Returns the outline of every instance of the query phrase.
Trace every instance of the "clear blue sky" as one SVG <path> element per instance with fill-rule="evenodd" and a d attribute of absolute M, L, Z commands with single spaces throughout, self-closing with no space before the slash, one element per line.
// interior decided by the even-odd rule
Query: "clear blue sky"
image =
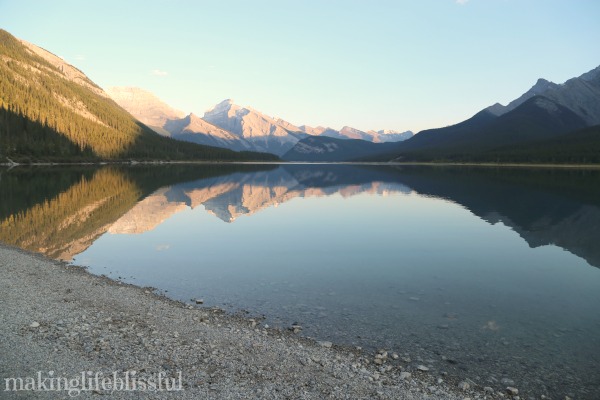
<path fill-rule="evenodd" d="M 505 104 L 527 90 L 540 77 L 560 83 L 600 65 L 600 0 L 264 0 L 248 1 L 136 0 L 70 1 L 0 0 L 0 27 L 19 37 L 44 47 L 75 65 L 101 86 L 138 86 L 152 92 L 179 109 L 199 114 L 225 98 L 298 124 L 338 127 L 349 125 L 363 130 L 374 129 L 418 130 L 455 123 L 498 101 Z"/>

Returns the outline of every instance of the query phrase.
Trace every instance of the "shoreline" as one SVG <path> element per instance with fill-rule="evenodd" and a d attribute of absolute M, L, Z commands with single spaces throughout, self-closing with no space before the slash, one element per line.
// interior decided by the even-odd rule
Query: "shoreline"
<path fill-rule="evenodd" d="M 507 398 L 506 392 L 495 392 L 469 381 L 459 383 L 446 376 L 435 375 L 422 368 L 408 367 L 387 348 L 388 353 L 367 354 L 356 349 L 301 337 L 288 330 L 283 331 L 267 328 L 254 319 L 228 314 L 220 309 L 182 303 L 158 294 L 151 288 L 143 288 L 91 274 L 85 268 L 70 265 L 19 249 L 0 244 L 0 280 L 3 323 L 0 327 L 0 369 L 3 386 L 6 378 L 35 376 L 38 371 L 55 371 L 55 375 L 71 377 L 86 371 L 102 372 L 106 377 L 114 372 L 137 371 L 138 377 L 144 378 L 161 373 L 171 376 L 182 375 L 183 392 L 112 392 L 111 398 L 231 398 L 341 398 L 420 399 Z M 31 398 L 32 392 L 4 392 L 8 398 Z M 56 392 L 36 392 L 36 398 L 56 398 Z"/>
<path fill-rule="evenodd" d="M 563 164 L 541 163 L 505 163 L 483 162 L 479 163 L 475 162 L 360 162 L 342 161 L 338 162 L 328 161 L 199 161 L 166 161 L 162 160 L 146 161 L 133 161 L 109 161 L 87 162 L 48 162 L 26 163 L 0 163 L 0 167 L 5 167 L 10 169 L 18 167 L 45 166 L 49 167 L 56 166 L 94 166 L 117 165 L 131 166 L 142 165 L 221 165 L 225 164 L 230 165 L 337 165 L 394 166 L 420 166 L 443 167 L 474 167 L 497 168 L 525 168 L 548 169 L 588 169 L 595 170 L 600 169 L 600 164 Z"/>

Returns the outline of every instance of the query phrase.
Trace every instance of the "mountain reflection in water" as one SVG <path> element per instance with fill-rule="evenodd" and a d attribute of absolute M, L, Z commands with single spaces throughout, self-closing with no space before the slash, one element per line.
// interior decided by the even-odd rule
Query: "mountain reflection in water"
<path fill-rule="evenodd" d="M 322 197 L 337 194 L 347 197 L 362 193 L 381 195 L 399 192 L 444 199 L 463 206 L 482 219 L 492 224 L 500 222 L 514 230 L 532 247 L 555 245 L 583 258 L 591 265 L 600 267 L 600 248 L 597 244 L 600 237 L 600 171 L 590 170 L 510 169 L 454 167 L 389 167 L 330 165 L 237 166 L 212 167 L 193 166 L 152 166 L 129 168 L 106 167 L 98 169 L 14 170 L 2 172 L 0 183 L 2 202 L 0 210 L 1 241 L 67 261 L 92 244 L 95 239 L 106 232 L 115 234 L 140 233 L 153 229 L 179 211 L 200 206 L 223 221 L 231 223 L 243 215 L 249 216 L 266 208 L 276 206 L 298 197 Z"/>
<path fill-rule="evenodd" d="M 89 267 L 91 272 L 157 288 L 182 302 L 201 295 L 207 304 L 264 315 L 269 326 L 284 327 L 300 321 L 305 335 L 370 349 L 384 348 L 410 355 L 413 362 L 403 366 L 409 370 L 424 362 L 433 374 L 444 370 L 461 378 L 481 377 L 477 383 L 497 388 L 502 379 L 512 379 L 525 396 L 593 398 L 600 390 L 599 302 L 600 270 L 600 249 L 600 170 L 283 164 L 273 165 L 182 165 L 31 168 L 0 170 L 0 241 Z"/>

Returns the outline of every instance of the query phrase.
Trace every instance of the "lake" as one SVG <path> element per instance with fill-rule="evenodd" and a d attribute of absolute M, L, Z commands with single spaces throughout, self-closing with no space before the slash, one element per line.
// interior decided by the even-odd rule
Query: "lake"
<path fill-rule="evenodd" d="M 20 167 L 0 170 L 0 241 L 89 268 L 90 272 L 142 286 L 186 302 L 202 298 L 205 305 L 247 314 L 274 328 L 287 329 L 296 323 L 303 328 L 299 334 L 368 350 L 385 349 L 399 354 L 399 363 L 409 370 L 425 364 L 432 374 L 443 374 L 499 389 L 515 385 L 523 396 L 597 399 L 600 392 L 600 170 L 571 169 L 344 165 L 259 165 L 154 165 L 87 167 Z"/>

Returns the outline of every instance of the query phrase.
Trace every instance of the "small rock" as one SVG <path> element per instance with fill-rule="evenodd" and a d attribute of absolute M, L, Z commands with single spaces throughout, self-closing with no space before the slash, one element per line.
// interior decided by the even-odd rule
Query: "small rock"
<path fill-rule="evenodd" d="M 374 361 L 374 363 L 378 365 L 382 365 L 383 364 L 383 360 L 380 358 L 375 358 Z"/>
<path fill-rule="evenodd" d="M 517 388 L 511 387 L 510 386 L 506 388 L 507 393 L 513 396 L 519 395 L 518 394 L 519 392 Z"/>
<path fill-rule="evenodd" d="M 37 328 L 41 325 L 37 322 L 36 321 L 32 322 L 29 326 L 32 328 Z"/>
<path fill-rule="evenodd" d="M 202 299 L 197 299 L 195 300 L 196 304 L 203 304 L 204 302 L 204 300 Z"/>
<path fill-rule="evenodd" d="M 425 372 L 429 371 L 429 368 L 423 365 L 418 365 L 417 368 L 417 370 Z"/>
<path fill-rule="evenodd" d="M 501 378 L 501 383 L 504 385 L 510 386 L 514 385 L 514 381 L 511 379 L 507 378 L 503 378 L 502 380 Z"/>
<path fill-rule="evenodd" d="M 487 386 L 483 388 L 484 392 L 490 394 L 494 393 L 494 389 L 488 386 Z"/>
<path fill-rule="evenodd" d="M 470 389 L 470 385 L 469 383 L 465 381 L 461 381 L 457 386 L 458 386 L 458 388 L 464 391 L 466 391 Z"/>
<path fill-rule="evenodd" d="M 411 377 L 411 373 L 407 372 L 401 372 L 399 377 L 401 381 L 402 380 L 405 380 L 410 378 Z"/>
<path fill-rule="evenodd" d="M 320 341 L 318 342 L 320 346 L 327 348 L 331 348 L 332 346 L 332 342 L 326 341 Z"/>
<path fill-rule="evenodd" d="M 399 357 L 400 356 L 396 353 L 392 353 L 392 359 L 397 360 Z"/>

